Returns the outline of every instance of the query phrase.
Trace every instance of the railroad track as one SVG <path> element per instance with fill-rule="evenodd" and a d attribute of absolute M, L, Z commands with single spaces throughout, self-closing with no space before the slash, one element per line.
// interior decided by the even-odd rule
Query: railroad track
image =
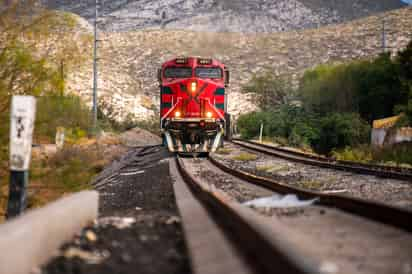
<path fill-rule="evenodd" d="M 337 160 L 305 153 L 294 151 L 287 149 L 240 139 L 233 139 L 232 143 L 247 149 L 259 152 L 268 155 L 306 164 L 320 167 L 346 171 L 362 174 L 378 176 L 379 177 L 410 181 L 412 182 L 412 169 L 408 168 L 395 167 L 378 165 L 367 164 L 355 162 Z"/>
<path fill-rule="evenodd" d="M 190 171 L 187 170 L 184 159 L 177 157 L 172 165 L 177 167 L 180 176 L 189 188 L 191 193 L 202 206 L 206 208 L 213 220 L 224 233 L 225 237 L 230 239 L 230 245 L 235 247 L 229 248 L 225 247 L 224 241 L 216 243 L 206 251 L 200 250 L 203 248 L 197 244 L 192 244 L 193 248 L 190 252 L 195 258 L 191 258 L 194 262 L 194 273 L 293 273 L 299 274 L 310 273 L 319 273 L 315 266 L 298 255 L 293 249 L 269 232 L 263 224 L 251 210 L 238 204 L 229 199 L 227 195 L 220 191 L 212 188 L 197 180 Z M 196 261 L 203 259 L 196 259 L 196 254 L 207 258 L 214 255 L 205 255 L 205 253 L 221 253 L 220 249 L 232 249 L 235 248 L 235 255 L 227 254 L 231 252 L 225 252 L 221 258 L 214 258 L 217 260 L 222 259 L 224 263 L 218 263 L 219 267 L 205 270 L 206 267 L 197 265 Z M 190 223 L 197 223 L 203 221 L 197 213 L 188 214 L 190 218 L 185 217 L 185 207 L 190 207 L 185 199 L 183 207 L 179 206 L 183 219 L 183 225 Z M 203 231 L 198 228 L 197 234 L 193 238 L 195 239 L 204 233 L 211 234 L 209 227 Z M 190 229 L 185 228 L 186 237 L 190 237 Z M 179 205 L 179 194 L 176 194 L 178 205 Z M 189 250 L 191 246 L 189 238 L 188 242 Z M 198 226 L 208 226 L 199 223 Z M 232 258 L 232 256 L 238 256 L 241 258 Z M 220 265 L 222 264 L 227 264 L 230 266 Z M 211 238 L 206 241 L 213 241 Z M 206 262 L 210 267 L 210 262 Z M 229 272 L 221 272 L 229 270 Z"/>
<path fill-rule="evenodd" d="M 257 215 L 256 213 L 250 214 L 251 209 L 242 206 L 211 184 L 202 183 L 186 166 L 185 159 L 176 158 L 175 162 L 180 174 L 195 196 L 212 214 L 215 220 L 230 237 L 237 247 L 243 253 L 243 258 L 247 258 L 249 264 L 259 271 L 253 273 L 273 273 L 277 271 L 281 273 L 319 273 L 319 267 L 314 267 L 314 263 L 302 263 L 303 259 L 295 248 L 273 239 L 274 232 L 262 227 L 262 223 L 250 215 Z M 317 199 L 316 205 L 336 209 L 365 218 L 370 221 L 377 222 L 402 230 L 408 235 L 412 230 L 412 212 L 410 211 L 360 199 L 332 194 L 326 194 L 294 187 L 265 178 L 260 177 L 234 169 L 221 163 L 212 158 L 203 159 L 221 171 L 245 182 L 265 188 L 276 193 L 287 194 L 295 194 L 301 199 Z M 253 254 L 260 254 L 254 257 Z"/>
<path fill-rule="evenodd" d="M 287 194 L 295 194 L 302 199 L 312 199 L 317 198 L 317 204 L 340 209 L 347 212 L 360 216 L 388 225 L 399 228 L 408 232 L 412 232 L 412 211 L 407 210 L 402 208 L 394 207 L 382 203 L 336 194 L 331 194 L 309 190 L 289 185 L 288 184 L 275 181 L 269 178 L 259 176 L 235 169 L 230 168 L 229 166 L 225 165 L 211 157 L 210 162 L 215 166 L 223 171 L 243 180 L 266 188 L 278 193 Z"/>

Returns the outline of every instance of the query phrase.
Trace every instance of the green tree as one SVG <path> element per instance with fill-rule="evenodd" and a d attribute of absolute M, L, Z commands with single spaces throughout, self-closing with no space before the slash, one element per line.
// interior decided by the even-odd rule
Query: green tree
<path fill-rule="evenodd" d="M 408 121 L 409 125 L 412 125 L 412 39 L 405 49 L 399 53 L 398 57 L 398 61 L 400 66 L 400 75 L 403 89 L 408 93 L 408 100 L 404 103 L 397 106 L 397 112 L 404 112 Z"/>
<path fill-rule="evenodd" d="M 57 126 L 58 127 L 64 126 L 67 130 L 72 132 L 73 137 L 76 137 L 78 132 L 86 132 L 89 130 L 91 113 L 89 108 L 85 105 L 78 96 L 72 95 L 64 95 L 58 94 L 56 95 L 51 95 L 43 96 L 38 98 L 35 131 L 36 136 L 49 137 L 50 140 L 54 140 Z"/>
<path fill-rule="evenodd" d="M 331 112 L 359 112 L 362 118 L 370 122 L 375 119 L 382 118 L 393 115 L 394 106 L 406 101 L 407 93 L 402 89 L 399 77 L 400 69 L 398 63 L 393 61 L 388 54 L 383 54 L 371 61 L 367 60 L 356 61 L 347 64 L 333 65 L 321 65 L 312 70 L 306 71 L 300 82 L 299 94 L 306 110 L 318 113 L 322 115 L 326 115 Z"/>
<path fill-rule="evenodd" d="M 301 79 L 300 83 L 299 94 L 306 110 L 322 114 L 335 111 L 344 112 L 350 112 L 357 108 L 354 93 L 354 82 L 351 73 L 345 73 L 347 66 L 343 64 L 339 65 L 321 65 L 311 70 L 306 71 Z"/>
<path fill-rule="evenodd" d="M 79 36 L 80 43 L 73 43 L 73 33 L 76 27 L 76 20 L 70 14 L 51 11 L 38 8 L 37 1 L 30 0 L 26 1 L 12 1 L 9 5 L 4 4 L 0 10 L 0 135 L 1 145 L 7 144 L 9 122 L 3 122 L 9 120 L 9 108 L 12 95 L 55 96 L 63 96 L 65 89 L 65 72 L 84 60 L 80 45 L 88 41 L 88 36 Z M 49 121 L 55 120 L 57 116 L 53 116 L 49 113 Z M 49 126 L 46 121 L 43 126 Z M 61 69 L 64 63 L 64 70 Z M 40 104 L 41 108 L 45 104 Z"/>
<path fill-rule="evenodd" d="M 362 118 L 370 122 L 376 119 L 384 118 L 393 115 L 393 110 L 395 106 L 403 102 L 407 99 L 407 93 L 402 88 L 399 76 L 400 72 L 399 65 L 395 62 L 391 60 L 389 53 L 381 55 L 373 61 L 369 61 L 364 63 L 359 67 L 356 75 L 357 79 L 356 92 L 359 103 L 359 112 Z"/>
<path fill-rule="evenodd" d="M 257 105 L 264 111 L 269 111 L 274 109 L 274 107 L 287 102 L 287 98 L 291 95 L 292 91 L 290 79 L 285 76 L 276 76 L 270 73 L 265 74 L 260 76 L 254 75 L 249 83 L 245 87 L 244 85 L 243 91 L 247 93 L 253 93 L 252 101 Z"/>

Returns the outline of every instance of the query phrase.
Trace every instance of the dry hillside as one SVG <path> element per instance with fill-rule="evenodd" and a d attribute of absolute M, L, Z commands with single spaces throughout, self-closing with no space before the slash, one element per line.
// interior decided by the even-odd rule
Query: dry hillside
<path fill-rule="evenodd" d="M 142 119 L 153 113 L 152 107 L 158 107 L 158 85 L 156 81 L 156 71 L 162 62 L 173 57 L 187 55 L 211 56 L 225 62 L 231 70 L 232 76 L 229 100 L 229 110 L 234 113 L 250 110 L 251 106 L 239 92 L 243 84 L 247 82 L 254 73 L 260 73 L 270 69 L 273 73 L 299 75 L 306 69 L 321 63 L 328 63 L 375 56 L 381 52 L 381 21 L 379 16 L 372 16 L 345 24 L 300 31 L 264 34 L 217 33 L 182 31 L 148 30 L 135 32 L 103 33 L 100 53 L 99 72 L 99 95 L 106 105 L 111 105 L 120 118 L 130 113 Z M 394 51 L 403 48 L 412 37 L 412 8 L 408 7 L 387 13 L 387 45 Z M 91 59 L 76 70 L 69 77 L 69 89 L 81 94 L 89 103 L 92 83 Z M 91 56 L 91 45 L 85 49 L 85 54 Z"/>
<path fill-rule="evenodd" d="M 367 16 L 380 12 L 400 8 L 407 5 L 400 0 L 313 0 L 278 0 L 274 1 L 258 0 L 131 0 L 112 0 L 110 1 L 99 1 L 100 25 L 107 31 L 126 31 L 146 29 L 176 29 L 220 32 L 224 31 L 237 32 L 272 32 L 293 30 L 307 28 L 334 23 L 340 23 Z M 65 0 L 40 0 L 49 8 L 70 11 L 92 21 L 94 17 L 95 0 L 83 0 L 79 1 Z"/>

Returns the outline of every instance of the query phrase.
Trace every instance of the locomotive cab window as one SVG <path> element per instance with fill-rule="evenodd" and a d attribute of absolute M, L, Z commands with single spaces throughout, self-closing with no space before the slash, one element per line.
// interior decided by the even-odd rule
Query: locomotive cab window
<path fill-rule="evenodd" d="M 164 71 L 164 77 L 167 78 L 187 78 L 192 76 L 192 68 L 188 67 L 167 67 Z"/>
<path fill-rule="evenodd" d="M 213 68 L 207 67 L 198 67 L 195 69 L 195 73 L 196 77 L 202 78 L 221 79 L 222 77 L 222 72 L 221 68 L 217 67 L 211 67 Z"/>

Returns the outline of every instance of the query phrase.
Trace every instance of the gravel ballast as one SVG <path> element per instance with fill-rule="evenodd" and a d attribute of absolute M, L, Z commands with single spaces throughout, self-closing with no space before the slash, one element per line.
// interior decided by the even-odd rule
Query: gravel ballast
<path fill-rule="evenodd" d="M 272 178 L 277 181 L 300 187 L 318 191 L 334 193 L 381 202 L 391 205 L 406 208 L 412 210 L 412 182 L 383 178 L 370 175 L 365 175 L 302 164 L 271 156 L 250 150 L 228 143 L 225 146 L 225 154 L 217 153 L 211 156 L 228 166 L 260 176 Z M 256 159 L 244 161 L 240 160 L 236 160 L 238 155 L 243 153 L 254 155 Z"/>
<path fill-rule="evenodd" d="M 314 261 L 318 268 L 320 273 L 334 273 L 338 274 L 353 273 L 364 274 L 387 273 L 409 273 L 412 265 L 412 235 L 404 231 L 329 207 L 314 205 L 308 206 L 291 206 L 276 208 L 266 207 L 250 207 L 258 214 L 265 217 L 272 230 L 277 232 L 276 236 L 282 238 L 295 248 L 303 258 Z M 223 172 L 205 160 L 185 161 L 186 166 L 197 180 L 209 185 L 211 189 L 217 189 L 225 193 L 236 202 L 242 203 L 257 198 L 278 195 L 266 189 L 244 181 Z"/>
<path fill-rule="evenodd" d="M 149 273 L 177 273 L 182 274 L 191 272 L 179 214 L 175 202 L 172 183 L 169 172 L 168 152 L 160 147 L 137 148 L 130 152 L 118 162 L 108 167 L 112 171 L 99 179 L 105 184 L 99 184 L 100 200 L 100 216 L 94 225 L 84 229 L 82 233 L 71 242 L 64 245 L 61 249 L 59 255 L 40 271 L 44 274 L 71 273 L 82 274 Z M 111 180 L 105 180 L 109 175 Z"/>

